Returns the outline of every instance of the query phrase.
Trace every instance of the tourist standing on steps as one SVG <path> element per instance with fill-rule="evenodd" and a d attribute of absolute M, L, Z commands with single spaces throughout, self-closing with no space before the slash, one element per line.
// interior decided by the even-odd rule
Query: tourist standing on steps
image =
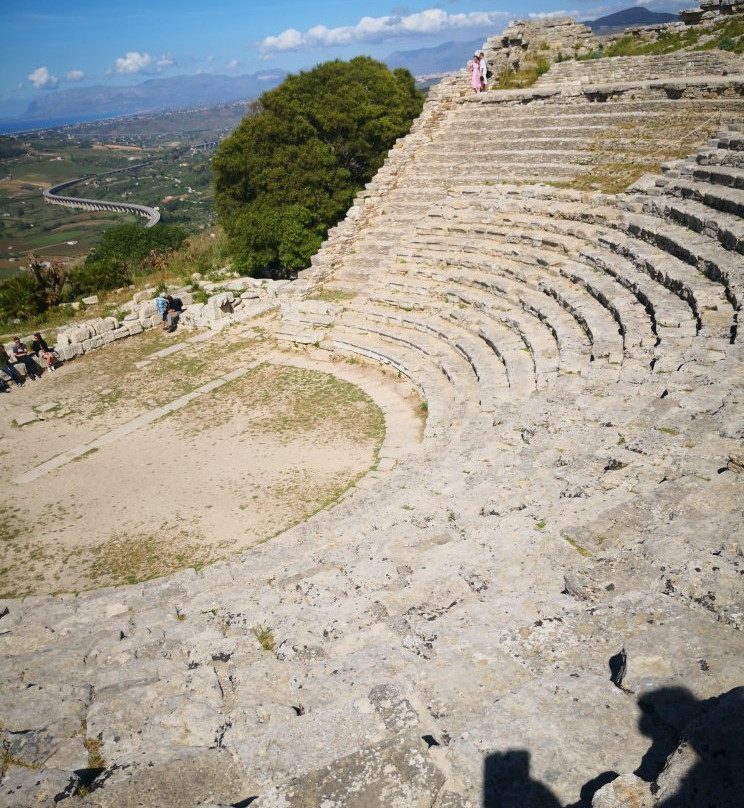
<path fill-rule="evenodd" d="M 10 377 L 14 381 L 16 385 L 21 386 L 23 385 L 25 381 L 16 370 L 11 363 L 11 359 L 7 352 L 6 348 L 2 345 L 0 345 L 0 369 Z"/>
<path fill-rule="evenodd" d="M 165 329 L 168 309 L 168 295 L 164 290 L 156 299 L 156 305 L 162 320 L 160 327 Z"/>
<path fill-rule="evenodd" d="M 44 361 L 49 372 L 54 372 L 57 358 L 54 352 L 54 347 L 50 348 L 39 331 L 33 334 L 34 338 L 31 344 L 31 350 L 35 356 Z"/>
<path fill-rule="evenodd" d="M 481 87 L 481 80 L 480 63 L 479 54 L 475 53 L 471 65 L 471 86 L 476 94 L 480 93 Z"/>
<path fill-rule="evenodd" d="M 14 339 L 14 345 L 12 351 L 16 361 L 25 364 L 27 376 L 33 380 L 41 377 L 41 370 L 33 357 L 28 351 L 27 347 L 20 339 L 17 335 Z"/>
<path fill-rule="evenodd" d="M 488 72 L 489 74 L 488 64 L 483 51 L 481 51 L 479 55 L 479 64 L 481 80 L 481 90 L 485 92 L 488 90 Z"/>

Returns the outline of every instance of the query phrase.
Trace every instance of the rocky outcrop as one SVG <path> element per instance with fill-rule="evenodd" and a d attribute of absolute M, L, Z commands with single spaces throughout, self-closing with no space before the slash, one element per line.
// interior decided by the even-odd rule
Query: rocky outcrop
<path fill-rule="evenodd" d="M 498 75 L 503 70 L 517 71 L 540 59 L 544 60 L 549 64 L 564 58 L 573 58 L 587 55 L 597 48 L 599 41 L 588 27 L 576 22 L 572 17 L 554 17 L 546 20 L 532 21 L 522 20 L 511 23 L 501 35 L 488 38 L 484 46 L 485 55 L 494 73 Z"/>

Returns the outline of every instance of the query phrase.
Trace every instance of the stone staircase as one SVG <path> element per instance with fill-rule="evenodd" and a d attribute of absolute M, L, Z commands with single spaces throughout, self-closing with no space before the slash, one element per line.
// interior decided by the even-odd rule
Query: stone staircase
<path fill-rule="evenodd" d="M 741 75 L 744 64 L 741 55 L 719 50 L 692 52 L 679 52 L 655 56 L 634 56 L 593 59 L 583 61 L 571 60 L 553 64 L 550 70 L 539 78 L 536 83 L 537 87 L 578 84 L 601 84 L 648 81 L 669 78 L 704 76 Z"/>
<path fill-rule="evenodd" d="M 282 291 L 283 319 L 274 336 L 289 353 L 362 362 L 411 379 L 428 411 L 423 441 L 401 454 L 389 475 L 362 486 L 347 500 L 236 559 L 131 587 L 0 604 L 3 684 L 0 717 L 8 765 L 0 786 L 0 805 L 177 806 L 468 808 L 484 805 L 665 806 L 712 750 L 716 776 L 694 781 L 712 805 L 735 806 L 739 759 L 743 640 L 741 524 L 743 397 L 741 212 L 742 98 L 591 103 L 582 98 L 546 104 L 471 103 L 455 77 L 434 89 L 421 117 L 295 284 Z M 655 115 L 662 125 L 684 103 L 685 114 L 726 119 L 718 137 L 618 196 L 557 187 L 592 165 L 595 134 L 623 120 Z M 721 714 L 735 739 L 722 748 L 720 738 Z M 327 291 L 345 291 L 349 300 L 325 302 Z"/>

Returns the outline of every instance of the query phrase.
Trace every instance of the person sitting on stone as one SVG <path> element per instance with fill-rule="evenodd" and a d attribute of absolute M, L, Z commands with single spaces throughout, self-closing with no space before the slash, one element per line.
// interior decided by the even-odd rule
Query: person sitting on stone
<path fill-rule="evenodd" d="M 39 359 L 44 362 L 49 372 L 53 372 L 58 358 L 54 351 L 54 347 L 49 347 L 40 332 L 34 332 L 34 339 L 31 344 L 31 349 L 34 355 Z"/>
<path fill-rule="evenodd" d="M 0 369 L 14 381 L 17 386 L 21 386 L 25 383 L 25 379 L 20 375 L 13 365 L 10 357 L 4 345 L 0 345 Z"/>
<path fill-rule="evenodd" d="M 14 339 L 14 344 L 12 351 L 16 363 L 21 363 L 25 366 L 27 376 L 33 380 L 41 377 L 41 370 L 34 358 L 29 352 L 25 344 L 20 339 L 17 335 Z"/>
<path fill-rule="evenodd" d="M 179 317 L 183 310 L 182 299 L 168 295 L 167 300 L 168 306 L 166 316 L 166 323 L 165 330 L 168 332 L 174 332 L 176 329 Z"/>

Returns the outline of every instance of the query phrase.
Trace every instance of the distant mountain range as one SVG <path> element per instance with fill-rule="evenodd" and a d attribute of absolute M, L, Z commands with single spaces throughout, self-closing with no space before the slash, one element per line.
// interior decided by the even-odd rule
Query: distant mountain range
<path fill-rule="evenodd" d="M 620 33 L 630 26 L 660 24 L 677 21 L 679 16 L 675 14 L 653 12 L 646 8 L 640 6 L 626 9 L 591 21 L 584 21 L 584 25 L 589 26 L 596 35 L 601 36 Z"/>
<path fill-rule="evenodd" d="M 13 123 L 12 130 L 18 131 L 21 127 L 33 128 L 46 125 L 46 121 L 54 121 L 56 126 L 66 123 L 91 118 L 91 111 L 95 112 L 95 119 L 110 118 L 138 114 L 144 114 L 252 100 L 282 82 L 286 75 L 285 71 L 270 70 L 236 77 L 220 75 L 202 74 L 148 80 L 138 85 L 121 87 L 94 86 L 50 92 L 30 103 L 25 112 L 16 119 L 4 123 Z M 0 132 L 4 128 L 0 122 Z"/>
<path fill-rule="evenodd" d="M 450 72 L 463 67 L 472 56 L 475 50 L 480 50 L 484 42 L 484 38 L 464 42 L 450 41 L 434 47 L 408 51 L 393 52 L 382 60 L 392 69 L 399 68 L 407 69 L 415 76 L 421 76 L 429 74 Z"/>

